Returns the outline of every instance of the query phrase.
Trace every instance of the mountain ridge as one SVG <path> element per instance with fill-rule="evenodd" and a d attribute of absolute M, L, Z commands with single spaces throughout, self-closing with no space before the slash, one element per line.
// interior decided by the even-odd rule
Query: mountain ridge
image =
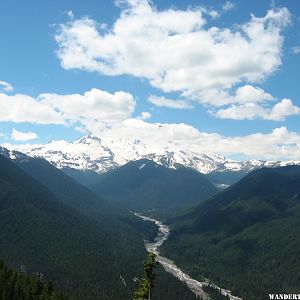
<path fill-rule="evenodd" d="M 61 141 L 52 141 L 43 145 L 19 145 L 3 144 L 3 147 L 9 148 L 11 154 L 14 149 L 33 157 L 43 157 L 59 169 L 75 171 L 92 172 L 100 174 L 122 166 L 131 161 L 143 159 L 148 159 L 172 169 L 176 169 L 180 165 L 197 170 L 199 172 L 208 176 L 218 184 L 231 184 L 252 171 L 264 167 L 277 167 L 289 165 L 300 164 L 300 161 L 272 161 L 258 160 L 236 161 L 215 153 L 200 153 L 192 151 L 186 147 L 184 148 L 170 141 L 168 147 L 153 146 L 149 145 L 138 139 L 120 138 L 101 138 L 90 135 L 87 135 L 73 142 Z"/>
<path fill-rule="evenodd" d="M 120 207 L 124 207 L 130 210 L 137 211 L 153 210 L 168 211 L 174 210 L 197 204 L 216 194 L 218 190 L 204 175 L 190 168 L 180 167 L 176 169 L 171 169 L 147 159 L 141 159 L 143 160 L 133 161 L 119 168 L 103 174 L 99 179 L 89 186 L 100 198 L 107 199 L 110 203 Z"/>
<path fill-rule="evenodd" d="M 169 238 L 162 248 L 162 253 L 174 260 L 182 267 L 197 278 L 203 276 L 229 288 L 236 294 L 247 300 L 264 300 L 269 292 L 278 291 L 294 294 L 299 286 L 299 271 L 300 265 L 298 257 L 300 242 L 298 233 L 300 224 L 300 166 L 288 166 L 279 168 L 264 168 L 254 171 L 227 189 L 187 212 L 168 221 L 173 228 Z"/>

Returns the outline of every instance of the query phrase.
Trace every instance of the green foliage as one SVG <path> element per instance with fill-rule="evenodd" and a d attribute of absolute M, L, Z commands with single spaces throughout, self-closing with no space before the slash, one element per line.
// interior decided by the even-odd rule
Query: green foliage
<path fill-rule="evenodd" d="M 0 155 L 0 254 L 10 266 L 17 268 L 21 265 L 25 266 L 28 272 L 33 273 L 38 272 L 44 274 L 45 278 L 53 282 L 61 290 L 77 299 L 93 300 L 98 299 L 105 300 L 130 299 L 134 285 L 132 279 L 142 273 L 141 261 L 146 253 L 141 236 L 132 227 L 131 217 L 110 214 L 110 218 L 100 217 L 96 221 L 93 216 L 82 215 L 74 208 L 67 206 L 44 186 L 25 173 L 10 160 Z M 120 279 L 120 274 L 125 278 L 126 286 Z M 95 206 L 95 210 L 99 210 L 99 206 Z"/>
<path fill-rule="evenodd" d="M 157 225 L 153 222 L 146 222 L 143 220 L 139 218 L 136 218 L 134 221 L 136 222 L 132 222 L 132 226 L 134 226 L 138 228 L 142 235 L 144 240 L 151 242 L 154 242 L 155 237 L 156 237 L 159 232 L 159 229 Z"/>
<path fill-rule="evenodd" d="M 133 299 L 136 300 L 138 300 L 149 299 L 150 285 L 146 278 L 142 278 L 140 281 L 140 283 L 138 289 L 134 291 Z"/>
<path fill-rule="evenodd" d="M 83 186 L 68 176 L 44 159 L 40 158 L 32 158 L 20 153 L 14 161 L 20 168 L 50 190 L 61 202 L 77 210 L 82 214 L 95 219 L 111 218 L 112 213 L 116 215 L 117 211 L 110 206 L 108 202 L 98 197 L 90 190 L 87 187 Z"/>
<path fill-rule="evenodd" d="M 157 264 L 156 257 L 157 256 L 153 253 L 149 253 L 148 256 L 147 260 L 143 263 L 144 269 L 145 277 L 140 280 L 140 282 L 139 286 L 134 292 L 133 299 L 136 300 L 150 299 L 151 293 L 153 286 L 154 279 L 155 277 L 154 270 Z"/>
<path fill-rule="evenodd" d="M 186 284 L 180 281 L 172 275 L 168 273 L 163 269 L 161 265 L 157 263 L 155 259 L 156 255 L 150 252 L 147 259 L 144 263 L 144 278 L 141 279 L 137 288 L 135 289 L 133 297 L 134 300 L 152 299 L 153 300 L 164 300 L 168 299 L 173 300 L 181 299 L 188 300 L 194 300 L 198 299 L 194 293 L 188 288 Z M 153 283 L 155 278 L 155 284 Z"/>
<path fill-rule="evenodd" d="M 0 299 L 3 300 L 68 300 L 72 299 L 64 295 L 60 292 L 56 290 L 50 282 L 45 282 L 40 276 L 28 275 L 24 273 L 12 269 L 7 267 L 1 259 L 0 261 Z"/>
<path fill-rule="evenodd" d="M 146 253 L 143 243 L 143 239 L 152 240 L 157 233 L 157 228 L 154 224 L 144 222 L 135 217 L 111 207 L 88 190 L 72 180 L 44 160 L 31 158 L 19 153 L 18 159 L 14 162 L 0 155 L 0 254 L 10 266 L 17 268 L 23 265 L 29 273 L 43 273 L 45 280 L 50 280 L 61 290 L 77 299 L 92 300 L 97 299 L 106 300 L 131 299 L 135 284 L 132 279 L 143 275 L 142 261 Z M 183 300 L 187 294 L 191 294 L 188 288 L 163 271 L 158 274 L 160 279 L 153 291 L 153 298 L 158 300 L 175 299 L 177 294 Z M 134 228 L 138 229 L 141 234 L 137 232 Z"/>
<path fill-rule="evenodd" d="M 247 300 L 260 300 L 265 299 L 267 294 L 277 292 L 298 293 L 300 284 L 300 240 L 299 236 L 300 228 L 300 166 L 292 166 L 275 169 L 261 169 L 248 175 L 238 183 L 199 206 L 190 213 L 171 220 L 172 226 L 175 227 L 166 243 L 162 247 L 162 253 L 174 261 L 192 276 L 199 279 L 208 278 L 222 287 L 230 288 L 236 294 Z"/>

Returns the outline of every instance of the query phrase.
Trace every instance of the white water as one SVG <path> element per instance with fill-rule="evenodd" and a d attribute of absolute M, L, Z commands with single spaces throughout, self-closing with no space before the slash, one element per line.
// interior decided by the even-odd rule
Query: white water
<path fill-rule="evenodd" d="M 198 281 L 192 278 L 181 270 L 179 267 L 177 267 L 173 261 L 159 255 L 159 249 L 162 244 L 169 238 L 170 230 L 168 226 L 157 220 L 144 216 L 138 212 L 134 214 L 145 221 L 153 222 L 158 226 L 159 232 L 155 238 L 153 243 L 149 243 L 148 241 L 145 241 L 145 247 L 148 252 L 154 252 L 157 256 L 157 261 L 161 264 L 165 271 L 170 273 L 181 281 L 187 284 L 190 290 L 196 294 L 197 296 L 201 296 L 204 300 L 208 300 L 211 298 L 203 291 L 202 287 L 209 285 L 220 290 L 223 295 L 227 295 L 231 300 L 241 300 L 243 299 L 232 295 L 230 290 L 218 287 L 217 285 L 207 280 L 203 281 Z"/>

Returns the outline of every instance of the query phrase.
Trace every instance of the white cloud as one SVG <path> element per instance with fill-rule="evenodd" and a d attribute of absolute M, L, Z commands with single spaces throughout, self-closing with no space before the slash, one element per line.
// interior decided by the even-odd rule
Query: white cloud
<path fill-rule="evenodd" d="M 247 136 L 230 138 L 223 141 L 225 149 L 230 153 L 233 152 L 243 154 L 249 157 L 256 158 L 280 160 L 300 160 L 300 134 L 295 132 L 291 132 L 285 127 L 275 128 L 271 133 L 264 134 L 260 133 L 252 134 Z"/>
<path fill-rule="evenodd" d="M 270 112 L 269 116 L 267 116 L 267 119 L 272 120 L 278 121 L 282 121 L 285 120 L 286 117 L 294 115 L 299 115 L 300 113 L 300 108 L 294 105 L 290 99 L 284 99 L 281 101 L 273 106 Z"/>
<path fill-rule="evenodd" d="M 92 131 L 97 129 L 102 131 L 102 128 L 124 120 L 130 118 L 135 108 L 136 103 L 131 94 L 120 91 L 112 94 L 98 89 L 92 89 L 83 94 L 57 95 L 59 94 L 47 93 L 41 94 L 36 98 L 21 94 L 12 95 L 0 94 L 0 121 L 9 121 L 18 123 L 23 122 L 27 122 L 39 124 L 68 124 L 78 128 L 83 127 L 82 130 Z"/>
<path fill-rule="evenodd" d="M 183 94 L 184 97 L 196 100 L 197 101 L 201 101 L 202 103 L 217 107 L 224 106 L 230 104 L 235 104 L 256 103 L 261 103 L 270 101 L 276 99 L 272 95 L 266 92 L 261 88 L 250 85 L 243 85 L 245 86 L 238 87 L 234 93 L 232 93 L 228 90 L 214 90 L 214 89 L 207 91 L 204 93 L 194 93 L 190 94 L 187 92 Z"/>
<path fill-rule="evenodd" d="M 0 79 L 0 91 L 2 86 L 2 90 L 6 92 L 14 91 L 12 90 L 14 89 L 13 86 L 11 84 L 5 81 L 1 81 Z"/>
<path fill-rule="evenodd" d="M 95 134 L 101 137 L 126 137 L 143 141 L 155 149 L 159 146 L 161 148 L 168 146 L 177 150 L 188 151 L 193 151 L 203 153 L 210 153 L 212 152 L 222 154 L 226 156 L 241 155 L 247 158 L 264 159 L 296 160 L 300 160 L 300 133 L 291 132 L 285 127 L 276 128 L 272 132 L 264 134 L 262 133 L 257 133 L 244 136 L 227 137 L 216 133 L 210 133 L 202 132 L 191 126 L 183 123 L 175 124 L 150 123 L 137 119 L 129 119 L 108 129 L 103 130 L 100 134 L 95 132 Z"/>
<path fill-rule="evenodd" d="M 227 108 L 218 110 L 214 115 L 218 118 L 223 119 L 243 120 L 245 119 L 252 120 L 258 118 L 263 118 L 263 116 L 267 113 L 265 108 L 260 105 L 256 103 L 247 103 L 243 105 L 233 105 Z"/>
<path fill-rule="evenodd" d="M 16 130 L 14 127 L 11 134 L 11 138 L 15 141 L 26 141 L 33 140 L 38 138 L 38 135 L 35 133 L 30 131 L 26 132 L 23 132 Z"/>
<path fill-rule="evenodd" d="M 114 123 L 119 122 L 131 117 L 131 116 L 134 111 L 136 103 L 131 94 L 120 91 L 113 94 L 95 88 L 82 94 L 84 95 L 78 94 L 63 95 L 53 94 L 43 94 L 39 95 L 38 100 L 40 102 L 56 111 L 60 112 L 64 119 L 70 122 L 79 122 L 89 130 L 99 129 L 104 126 L 109 126 Z"/>
<path fill-rule="evenodd" d="M 264 17 L 251 16 L 250 21 L 234 28 L 224 28 L 210 27 L 201 8 L 182 10 L 171 9 L 159 11 L 147 0 L 128 0 L 123 2 L 121 14 L 111 28 L 105 30 L 101 29 L 101 25 L 92 19 L 86 18 L 72 21 L 62 25 L 56 36 L 56 40 L 58 44 L 58 56 L 64 69 L 70 69 L 74 68 L 97 72 L 107 75 L 114 75 L 127 74 L 148 79 L 152 85 L 166 92 L 174 91 L 206 93 L 212 89 L 219 91 L 230 88 L 239 83 L 259 83 L 272 73 L 277 70 L 281 63 L 282 46 L 283 42 L 282 29 L 290 22 L 290 13 L 286 8 L 274 9 L 268 11 Z"/>
<path fill-rule="evenodd" d="M 119 137 L 138 138 L 146 142 L 154 147 L 166 145 L 171 142 L 178 143 L 178 146 L 183 145 L 185 148 L 185 141 L 189 141 L 191 142 L 198 137 L 199 131 L 193 127 L 189 125 L 183 123 L 177 124 L 149 123 L 144 121 L 140 119 L 127 119 L 121 123 L 104 130 L 99 134 L 99 131 L 97 134 L 101 136 L 108 137 L 110 136 Z"/>
<path fill-rule="evenodd" d="M 230 103 L 236 103 L 255 102 L 266 102 L 264 101 L 274 100 L 274 98 L 271 94 L 267 93 L 263 90 L 261 88 L 250 86 L 252 85 L 244 85 L 246 86 L 239 87 L 236 91 L 232 102 Z"/>
<path fill-rule="evenodd" d="M 148 101 L 157 106 L 181 109 L 192 108 L 191 100 L 204 104 L 207 108 L 233 105 L 220 110 L 215 115 L 222 118 L 249 119 L 261 118 L 265 119 L 282 120 L 289 115 L 295 114 L 296 108 L 292 109 L 290 105 L 287 113 L 283 115 L 273 113 L 266 103 L 277 99 L 257 86 L 257 85 L 278 69 L 281 64 L 283 38 L 282 31 L 289 23 L 291 18 L 289 11 L 285 8 L 271 9 L 262 17 L 256 17 L 252 15 L 249 21 L 231 28 L 222 28 L 210 27 L 206 18 L 207 14 L 213 17 L 213 11 L 203 7 L 184 10 L 169 9 L 160 11 L 148 0 L 120 0 L 116 2 L 121 8 L 121 15 L 110 28 L 89 18 L 73 20 L 61 26 L 55 38 L 59 47 L 57 53 L 62 65 L 66 69 L 76 68 L 90 71 L 94 71 L 111 76 L 125 74 L 148 79 L 152 85 L 166 92 L 176 91 L 181 93 L 181 99 L 175 100 L 164 97 L 150 96 Z M 233 9 L 234 3 L 227 1 L 223 6 L 223 10 Z M 241 111 L 240 117 L 236 114 Z"/>
<path fill-rule="evenodd" d="M 262 106 L 258 104 L 254 103 L 247 103 L 243 105 L 233 105 L 227 108 L 218 110 L 217 112 L 213 113 L 217 118 L 224 119 L 242 120 L 246 119 L 251 120 L 258 118 L 262 118 L 267 114 L 266 109 Z"/>
<path fill-rule="evenodd" d="M 138 116 L 138 119 L 144 120 L 148 119 L 152 117 L 151 113 L 147 112 L 143 112 L 139 115 L 141 116 Z"/>
<path fill-rule="evenodd" d="M 203 132 L 189 125 L 182 123 L 178 124 L 156 123 L 149 123 L 140 119 L 128 119 L 119 123 L 115 123 L 110 127 L 103 128 L 99 130 L 92 131 L 92 134 L 103 138 L 107 137 L 138 139 L 146 143 L 151 153 L 151 146 L 153 150 L 166 147 L 184 151 L 194 151 L 198 153 L 218 153 L 227 156 L 231 156 L 238 155 L 247 159 L 252 158 L 256 159 L 279 160 L 300 160 L 300 132 L 290 132 L 286 127 L 277 128 L 268 133 L 256 133 L 244 136 L 224 136 L 217 133 L 211 133 Z"/>
<path fill-rule="evenodd" d="M 162 96 L 162 97 L 151 95 L 148 99 L 148 101 L 156 106 L 161 107 L 166 107 L 176 109 L 191 109 L 192 107 L 192 105 L 188 102 L 185 100 L 178 100 L 168 99 Z"/>
<path fill-rule="evenodd" d="M 68 10 L 70 11 L 67 11 L 67 16 L 71 19 L 75 18 L 74 17 L 74 14 L 72 10 Z"/>
<path fill-rule="evenodd" d="M 235 7 L 235 4 L 234 3 L 230 1 L 226 1 L 222 7 L 222 10 L 226 11 L 230 11 L 231 10 Z"/>
<path fill-rule="evenodd" d="M 222 119 L 227 119 L 242 120 L 247 119 L 249 120 L 260 119 L 278 121 L 283 121 L 289 116 L 296 115 L 300 115 L 300 108 L 294 105 L 290 99 L 283 99 L 272 107 L 265 107 L 259 104 L 255 103 L 248 103 L 240 105 L 233 105 L 225 109 L 221 109 L 215 113 L 215 116 Z"/>
<path fill-rule="evenodd" d="M 62 116 L 57 112 L 48 106 L 38 101 L 34 98 L 23 94 L 7 95 L 0 92 L 0 121 L 9 121 L 18 123 L 23 122 L 28 122 L 40 124 L 64 124 L 65 122 Z"/>

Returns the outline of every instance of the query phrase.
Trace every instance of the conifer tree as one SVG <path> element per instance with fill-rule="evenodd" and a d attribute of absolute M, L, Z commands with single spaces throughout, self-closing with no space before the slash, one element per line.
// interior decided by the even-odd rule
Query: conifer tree
<path fill-rule="evenodd" d="M 155 276 L 154 271 L 155 268 L 157 264 L 156 258 L 156 254 L 150 252 L 147 259 L 144 263 L 144 269 L 145 277 L 140 280 L 140 282 L 139 286 L 134 292 L 133 298 L 134 300 L 138 300 L 151 299 L 151 292 L 153 288 L 153 284 Z"/>

